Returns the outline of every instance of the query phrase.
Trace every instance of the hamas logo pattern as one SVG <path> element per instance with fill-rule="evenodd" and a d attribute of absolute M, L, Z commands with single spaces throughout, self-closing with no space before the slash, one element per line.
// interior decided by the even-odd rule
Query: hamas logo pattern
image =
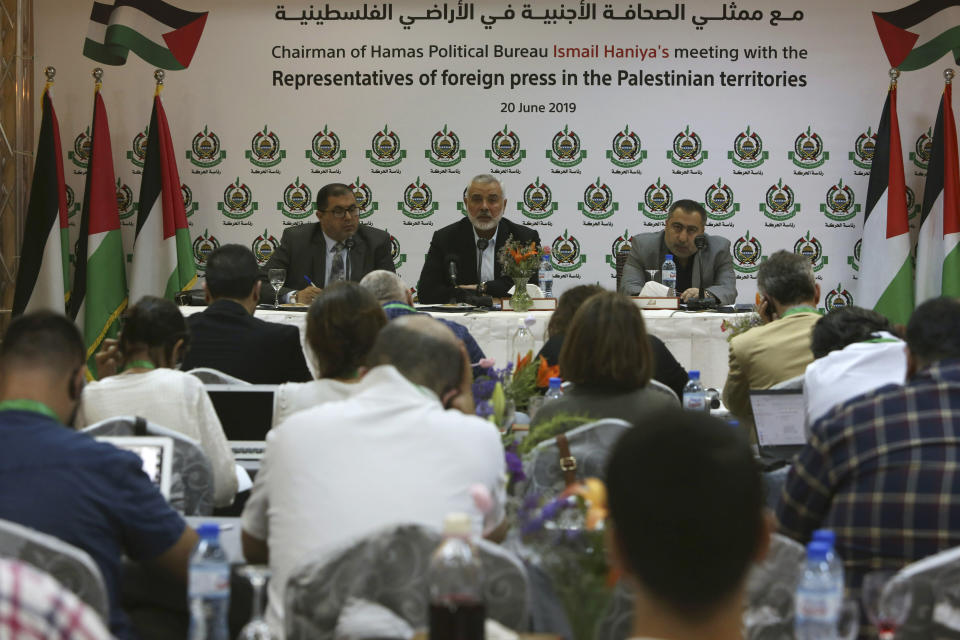
<path fill-rule="evenodd" d="M 223 199 L 217 206 L 218 210 L 227 217 L 233 219 L 241 219 L 249 217 L 252 213 L 258 209 L 258 203 L 252 200 L 252 194 L 250 188 L 245 184 L 238 177 L 235 182 L 228 185 L 224 192 Z"/>
<path fill-rule="evenodd" d="M 149 132 L 149 126 L 142 131 L 138 133 L 134 138 L 131 145 L 131 150 L 126 152 L 126 156 L 134 166 L 141 169 L 144 167 L 146 152 L 146 148 Z"/>
<path fill-rule="evenodd" d="M 820 211 L 828 218 L 835 221 L 846 221 L 851 219 L 860 211 L 861 207 L 859 204 L 855 204 L 855 194 L 849 185 L 844 185 L 841 178 L 837 184 L 830 187 L 826 193 L 825 199 L 825 203 L 820 205 Z"/>
<path fill-rule="evenodd" d="M 678 167 L 687 168 L 695 167 L 701 164 L 708 156 L 708 152 L 702 149 L 702 143 L 700 138 L 696 132 L 691 132 L 688 124 L 685 129 L 677 134 L 673 140 L 672 149 L 667 151 L 666 155 L 669 160 Z"/>
<path fill-rule="evenodd" d="M 74 140 L 72 151 L 68 151 L 68 158 L 78 167 L 84 169 L 88 169 L 92 148 L 92 138 L 90 134 L 90 129 L 88 126 L 83 133 L 78 134 Z"/>
<path fill-rule="evenodd" d="M 430 216 L 438 209 L 438 204 L 433 202 L 432 191 L 426 183 L 421 182 L 419 176 L 415 182 L 410 184 L 404 191 L 403 201 L 397 203 L 397 209 L 407 217 L 414 219 L 422 219 Z"/>
<path fill-rule="evenodd" d="M 616 269 L 616 258 L 625 245 L 630 246 L 629 241 L 631 237 L 629 230 L 625 230 L 623 234 L 617 237 L 611 245 L 611 253 L 605 257 L 605 261 L 611 268 Z"/>
<path fill-rule="evenodd" d="M 855 147 L 854 151 L 849 152 L 849 158 L 853 163 L 857 167 L 868 170 L 871 168 L 877 140 L 877 134 L 873 133 L 871 127 L 868 127 L 866 131 L 861 133 L 855 142 Z"/>
<path fill-rule="evenodd" d="M 68 219 L 76 216 L 80 211 L 81 203 L 76 201 L 74 190 L 69 185 L 65 185 L 66 195 L 66 206 Z"/>
<path fill-rule="evenodd" d="M 193 200 L 192 190 L 185 184 L 181 184 L 180 189 L 184 205 L 186 217 L 190 217 L 198 210 L 198 203 Z"/>
<path fill-rule="evenodd" d="M 608 160 L 616 166 L 624 168 L 631 168 L 637 166 L 645 160 L 648 154 L 646 150 L 642 149 L 640 139 L 635 132 L 629 130 L 629 126 L 625 126 L 624 130 L 617 133 L 613 139 L 610 149 L 606 151 L 606 156 Z"/>
<path fill-rule="evenodd" d="M 586 261 L 586 256 L 581 254 L 580 244 L 575 237 L 569 234 L 567 230 L 564 230 L 563 234 L 557 237 L 553 242 L 551 246 L 551 262 L 554 269 L 560 272 L 571 272 L 580 268 Z"/>
<path fill-rule="evenodd" d="M 121 220 L 127 219 L 134 215 L 138 209 L 138 205 L 133 202 L 134 196 L 130 187 L 118 178 L 116 185 L 116 196 L 118 215 Z"/>
<path fill-rule="evenodd" d="M 648 186 L 644 194 L 644 201 L 637 204 L 639 211 L 646 217 L 653 220 L 665 220 L 668 216 L 668 211 L 673 201 L 673 193 L 670 187 L 666 183 L 662 183 L 659 177 L 657 182 Z"/>
<path fill-rule="evenodd" d="M 759 269 L 759 264 L 763 258 L 761 243 L 747 231 L 744 235 L 739 238 L 734 244 L 732 248 L 732 253 L 735 261 L 733 266 L 736 271 L 747 274 L 754 273 Z"/>
<path fill-rule="evenodd" d="M 389 125 L 385 125 L 384 129 L 375 133 L 371 142 L 371 149 L 366 151 L 366 156 L 374 165 L 382 167 L 392 167 L 398 165 L 406 156 L 406 151 L 401 149 L 399 137 L 395 133 L 389 129 Z"/>
<path fill-rule="evenodd" d="M 788 220 L 796 215 L 800 210 L 800 204 L 795 202 L 795 198 L 793 190 L 780 179 L 777 183 L 771 186 L 768 190 L 765 197 L 765 202 L 759 204 L 759 209 L 766 217 L 776 221 L 783 221 Z"/>
<path fill-rule="evenodd" d="M 370 217 L 374 212 L 378 210 L 379 204 L 373 200 L 373 194 L 371 189 L 366 183 L 362 183 L 358 176 L 353 183 L 348 186 L 354 193 L 359 212 L 359 218 L 364 219 Z"/>
<path fill-rule="evenodd" d="M 860 268 L 861 254 L 861 247 L 862 239 L 858 239 L 854 246 L 853 251 L 853 255 L 847 257 L 847 262 L 852 268 L 856 272 L 858 272 Z"/>
<path fill-rule="evenodd" d="M 812 128 L 808 126 L 807 130 L 799 134 L 795 139 L 793 151 L 788 152 L 788 158 L 797 166 L 803 169 L 812 169 L 822 166 L 825 161 L 829 159 L 829 152 L 823 150 L 823 142 L 818 133 L 812 132 Z"/>
<path fill-rule="evenodd" d="M 853 295 L 839 283 L 837 287 L 829 292 L 825 299 L 826 309 L 827 313 L 853 305 Z"/>
<path fill-rule="evenodd" d="M 401 248 L 397 239 L 390 233 L 390 239 L 391 257 L 396 271 L 407 261 L 407 255 L 401 252 Z M 388 235 L 389 231 L 387 231 Z"/>
<path fill-rule="evenodd" d="M 186 152 L 186 157 L 193 165 L 203 168 L 211 168 L 221 163 L 226 157 L 226 152 L 221 150 L 219 137 L 205 126 L 202 132 L 198 132 L 194 137 L 191 144 L 191 149 Z"/>
<path fill-rule="evenodd" d="M 731 188 L 723 182 L 722 178 L 718 178 L 717 183 L 710 186 L 705 193 L 705 206 L 707 209 L 708 217 L 712 220 L 724 220 L 730 218 L 739 211 L 740 205 L 734 201 L 734 194 Z"/>
<path fill-rule="evenodd" d="M 516 207 L 525 217 L 538 220 L 546 218 L 552 215 L 558 209 L 558 204 L 552 201 L 552 192 L 546 183 L 541 183 L 538 176 L 535 182 L 528 185 L 523 193 L 522 201 L 517 203 Z"/>
<path fill-rule="evenodd" d="M 575 166 L 581 163 L 583 159 L 587 157 L 587 150 L 581 150 L 581 144 L 579 136 L 573 131 L 570 130 L 568 125 L 565 125 L 564 129 L 556 133 L 553 138 L 551 144 L 551 148 L 546 151 L 545 157 L 550 160 L 553 164 L 562 167 L 570 167 Z"/>
<path fill-rule="evenodd" d="M 253 137 L 250 144 L 250 149 L 246 150 L 245 156 L 250 162 L 256 166 L 264 168 L 276 166 L 286 157 L 286 151 L 280 148 L 280 142 L 278 136 L 265 125 L 262 131 L 258 131 Z"/>
<path fill-rule="evenodd" d="M 312 194 L 310 188 L 301 182 L 298 176 L 295 181 L 287 186 L 284 190 L 283 195 L 283 201 L 277 203 L 277 210 L 287 217 L 296 220 L 303 219 L 310 216 L 313 211 L 311 207 L 312 201 Z"/>
<path fill-rule="evenodd" d="M 435 133 L 431 140 L 430 149 L 424 151 L 424 156 L 433 164 L 440 167 L 452 167 L 460 163 L 466 156 L 466 152 L 461 149 L 459 138 L 451 129 L 450 131 L 445 123 L 443 130 Z"/>
<path fill-rule="evenodd" d="M 924 171 L 927 171 L 932 153 L 932 146 L 933 142 L 932 135 L 932 129 L 928 127 L 928 130 L 919 136 L 915 143 L 914 151 L 909 153 L 909 157 L 915 166 Z"/>
<path fill-rule="evenodd" d="M 913 191 L 910 187 L 906 187 L 906 204 L 908 216 L 908 219 L 913 219 L 921 212 L 921 205 L 916 202 L 916 197 Z"/>
<path fill-rule="evenodd" d="M 341 149 L 341 145 L 339 137 L 325 125 L 323 130 L 316 133 L 311 142 L 311 148 L 305 151 L 305 156 L 313 164 L 319 167 L 329 168 L 338 164 L 347 156 L 347 152 Z"/>
<path fill-rule="evenodd" d="M 252 242 L 251 249 L 255 256 L 259 265 L 263 265 L 269 260 L 279 245 L 278 240 L 266 230 Z"/>
<path fill-rule="evenodd" d="M 220 242 L 205 229 L 203 234 L 195 238 L 192 245 L 194 260 L 197 271 L 201 274 L 205 273 L 205 266 L 208 255 L 213 251 L 220 247 Z"/>
<path fill-rule="evenodd" d="M 520 139 L 506 124 L 504 129 L 495 133 L 491 141 L 491 148 L 485 151 L 485 157 L 493 164 L 500 167 L 511 167 L 520 163 L 526 156 L 526 151 L 520 148 Z"/>
<path fill-rule="evenodd" d="M 582 202 L 578 203 L 578 208 L 582 214 L 589 218 L 596 220 L 604 219 L 613 215 L 619 209 L 619 204 L 613 201 L 613 194 L 609 186 L 601 182 L 599 176 L 595 182 L 589 185 L 585 191 Z"/>
<path fill-rule="evenodd" d="M 809 230 L 806 235 L 797 240 L 794 245 L 794 253 L 808 258 L 811 262 L 814 272 L 820 271 L 828 262 L 828 257 L 823 255 L 821 243 L 817 238 L 811 236 Z"/>
<path fill-rule="evenodd" d="M 764 163 L 769 157 L 769 152 L 763 149 L 763 143 L 761 137 L 748 126 L 745 131 L 739 133 L 734 141 L 734 149 L 728 152 L 728 159 L 732 161 L 736 166 L 746 169 L 753 169 L 758 167 Z"/>

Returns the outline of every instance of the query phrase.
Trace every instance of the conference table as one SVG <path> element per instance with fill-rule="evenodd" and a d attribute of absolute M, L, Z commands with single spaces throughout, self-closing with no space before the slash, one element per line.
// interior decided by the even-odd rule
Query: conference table
<path fill-rule="evenodd" d="M 688 370 L 695 369 L 701 371 L 701 379 L 705 387 L 722 388 L 727 376 L 728 364 L 728 333 L 721 330 L 722 321 L 734 321 L 739 314 L 710 312 L 693 312 L 646 309 L 642 311 L 648 332 L 661 339 L 681 364 Z M 428 311 L 431 315 L 455 321 L 467 327 L 487 356 L 495 359 L 498 367 L 506 365 L 511 337 L 521 321 L 529 316 L 535 320 L 532 330 L 538 350 L 543 345 L 548 321 L 552 311 L 532 311 L 525 313 L 506 311 L 487 311 L 450 312 Z M 298 327 L 303 344 L 306 326 L 306 314 L 303 310 L 281 309 L 277 310 L 257 309 L 255 316 L 267 321 L 288 324 Z M 201 311 L 206 307 L 180 307 L 186 316 Z M 311 371 L 315 372 L 315 366 L 309 348 L 304 348 Z"/>

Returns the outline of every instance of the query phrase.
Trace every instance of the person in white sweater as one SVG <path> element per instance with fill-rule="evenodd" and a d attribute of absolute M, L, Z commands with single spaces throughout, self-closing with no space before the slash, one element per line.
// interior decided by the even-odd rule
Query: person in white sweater
<path fill-rule="evenodd" d="M 231 505 L 237 490 L 237 480 L 232 452 L 211 401 L 199 379 L 174 368 L 182 359 L 189 344 L 189 335 L 186 323 L 179 309 L 172 301 L 146 295 L 127 311 L 119 343 L 107 345 L 105 354 L 98 358 L 98 371 L 105 372 L 113 368 L 110 363 L 121 363 L 123 372 L 86 384 L 74 424 L 77 430 L 113 416 L 136 415 L 197 440 L 210 461 L 213 471 L 215 506 Z"/>

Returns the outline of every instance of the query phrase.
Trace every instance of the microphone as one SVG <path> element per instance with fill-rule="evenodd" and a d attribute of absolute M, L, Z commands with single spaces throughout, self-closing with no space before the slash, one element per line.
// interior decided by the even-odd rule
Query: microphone
<path fill-rule="evenodd" d="M 477 242 L 477 246 L 480 251 L 484 251 L 489 245 L 489 239 L 483 238 L 478 238 Z"/>
<path fill-rule="evenodd" d="M 689 300 L 686 307 L 691 310 L 703 310 L 716 308 L 716 302 L 711 298 L 706 298 L 703 282 L 704 281 L 703 268 L 703 260 L 699 260 L 700 270 L 700 285 L 697 300 Z M 704 233 L 694 237 L 694 243 L 699 253 L 705 250 L 707 246 L 707 239 Z"/>
<path fill-rule="evenodd" d="M 344 240 L 343 242 L 345 249 L 349 251 L 350 250 L 354 247 L 355 243 L 355 239 L 351 236 Z"/>
<path fill-rule="evenodd" d="M 456 254 L 450 254 L 445 257 L 444 261 L 447 263 L 447 271 L 450 284 L 454 287 L 458 287 L 457 281 L 458 279 L 458 267 L 459 259 Z"/>

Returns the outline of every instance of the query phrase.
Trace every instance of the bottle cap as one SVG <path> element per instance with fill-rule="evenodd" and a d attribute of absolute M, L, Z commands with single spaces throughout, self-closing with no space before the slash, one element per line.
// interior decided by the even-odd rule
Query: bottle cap
<path fill-rule="evenodd" d="M 215 540 L 219 538 L 220 526 L 215 523 L 204 523 L 197 526 L 196 532 L 201 539 L 210 539 Z"/>
<path fill-rule="evenodd" d="M 835 545 L 836 539 L 836 535 L 834 531 L 829 529 L 818 529 L 813 532 L 812 541 L 817 542 L 822 542 L 828 544 L 832 549 Z"/>
<path fill-rule="evenodd" d="M 559 388 L 562 384 L 562 378 L 558 377 L 551 377 L 549 380 L 549 388 Z"/>
<path fill-rule="evenodd" d="M 830 549 L 829 545 L 823 542 L 813 541 L 807 545 L 807 561 L 816 560 L 825 560 L 828 553 L 829 553 Z"/>
<path fill-rule="evenodd" d="M 692 370 L 688 371 L 688 378 L 691 380 L 699 380 L 700 376 L 700 371 L 698 370 Z"/>
<path fill-rule="evenodd" d="M 673 254 L 666 254 L 665 259 L 665 260 L 672 261 L 673 259 Z"/>
<path fill-rule="evenodd" d="M 446 515 L 444 519 L 443 531 L 445 535 L 462 536 L 469 536 L 471 532 L 471 520 L 468 514 L 460 512 L 454 512 Z"/>

